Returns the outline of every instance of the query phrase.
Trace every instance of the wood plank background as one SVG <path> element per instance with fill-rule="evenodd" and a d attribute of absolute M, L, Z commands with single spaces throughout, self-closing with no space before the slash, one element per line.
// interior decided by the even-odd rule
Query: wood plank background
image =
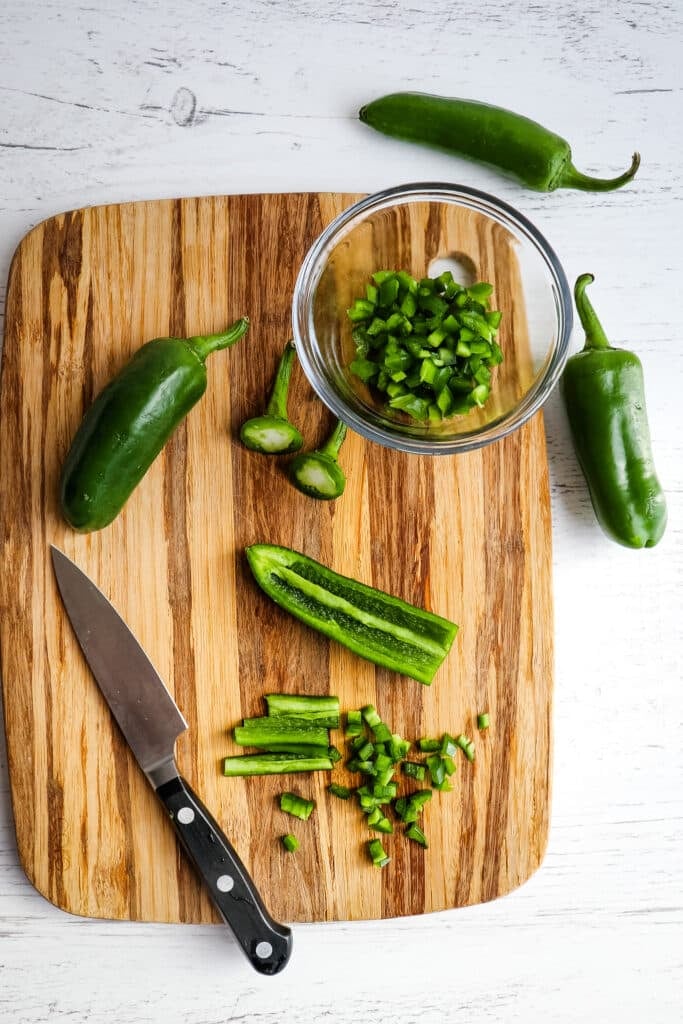
<path fill-rule="evenodd" d="M 177 748 L 179 766 L 230 835 L 275 915 L 287 921 L 391 917 L 490 900 L 523 882 L 541 861 L 547 838 L 551 748 L 552 646 L 549 498 L 543 427 L 540 417 L 496 446 L 455 458 L 432 459 L 393 453 L 350 435 L 342 453 L 349 484 L 341 501 L 317 505 L 287 485 L 282 463 L 246 451 L 236 438 L 241 421 L 260 410 L 290 324 L 291 295 L 300 260 L 319 230 L 355 197 L 335 194 L 222 197 L 132 204 L 77 211 L 40 224 L 21 244 L 11 269 L 3 366 L 0 431 L 1 527 L 6 570 L 0 585 L 4 696 L 12 793 L 20 857 L 30 881 L 56 905 L 84 915 L 142 920 L 203 922 L 217 917 L 175 844 L 172 831 L 120 735 L 82 659 L 58 598 L 47 555 L 47 544 L 56 543 L 97 582 L 126 619 L 174 694 L 190 726 Z M 220 758 L 234 749 L 228 731 L 241 717 L 262 713 L 262 694 L 272 690 L 337 694 L 346 708 L 372 701 L 394 729 L 412 738 L 445 730 L 474 732 L 477 711 L 490 709 L 492 730 L 477 742 L 477 764 L 460 763 L 453 793 L 436 795 L 424 817 L 432 848 L 425 853 L 396 834 L 386 841 L 393 863 L 376 872 L 364 860 L 365 831 L 359 809 L 326 799 L 326 777 L 226 781 L 220 774 Z M 61 523 L 55 498 L 59 467 L 81 416 L 93 397 L 139 345 L 153 336 L 209 332 L 246 313 L 252 318 L 250 333 L 234 350 L 211 357 L 207 395 L 175 435 L 113 525 L 96 535 L 77 536 Z M 257 540 L 284 544 L 455 620 L 462 629 L 431 689 L 371 666 L 292 620 L 256 589 L 244 561 L 243 547 Z M 500 331 L 510 380 L 530 372 L 513 253 L 503 238 L 470 216 L 442 218 L 443 252 L 466 251 L 484 279 L 494 280 L 496 306 L 519 310 Z M 283 853 L 276 838 L 292 826 L 275 804 L 285 785 L 319 801 L 296 858 Z M 297 372 L 290 405 L 309 444 L 322 439 L 333 421 Z"/>

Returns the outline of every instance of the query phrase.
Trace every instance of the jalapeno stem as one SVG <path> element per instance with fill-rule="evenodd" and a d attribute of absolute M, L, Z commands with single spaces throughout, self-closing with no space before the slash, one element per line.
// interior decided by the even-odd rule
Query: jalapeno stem
<path fill-rule="evenodd" d="M 278 366 L 272 392 L 267 407 L 267 415 L 284 420 L 288 419 L 287 406 L 287 400 L 293 365 L 296 354 L 293 342 L 289 341 L 284 350 Z"/>
<path fill-rule="evenodd" d="M 340 450 L 346 436 L 347 430 L 346 424 L 339 420 L 332 433 L 325 443 L 318 449 L 318 454 L 327 456 L 336 461 L 339 455 Z"/>
<path fill-rule="evenodd" d="M 586 286 L 594 281 L 594 275 L 587 273 L 579 276 L 575 284 L 574 294 L 576 306 L 581 322 L 586 334 L 585 349 L 603 349 L 611 347 L 608 339 L 590 301 L 585 293 Z"/>
<path fill-rule="evenodd" d="M 230 347 L 243 337 L 249 326 L 249 317 L 242 317 L 224 331 L 213 334 L 201 336 L 194 336 L 187 339 L 187 343 L 203 363 L 208 355 L 217 350 Z"/>
<path fill-rule="evenodd" d="M 636 175 L 640 162 L 640 155 L 636 151 L 633 155 L 631 167 L 620 176 L 610 179 L 595 178 L 578 171 L 570 161 L 564 167 L 557 182 L 552 184 L 553 188 L 562 187 L 588 191 L 611 191 L 620 187 L 627 183 Z"/>
<path fill-rule="evenodd" d="M 300 449 L 303 444 L 303 437 L 297 428 L 289 421 L 287 411 L 287 402 L 293 364 L 296 354 L 294 343 L 290 340 L 287 344 L 280 359 L 270 397 L 265 414 L 245 421 L 240 431 L 241 440 L 249 449 L 268 455 L 286 454 Z"/>

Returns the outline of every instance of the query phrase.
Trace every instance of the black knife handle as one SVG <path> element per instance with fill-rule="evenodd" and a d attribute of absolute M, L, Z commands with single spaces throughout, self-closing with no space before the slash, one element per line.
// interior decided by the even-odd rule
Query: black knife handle
<path fill-rule="evenodd" d="M 284 968 L 292 952 L 292 936 L 289 928 L 274 921 L 266 909 L 243 863 L 210 813 L 183 778 L 179 776 L 160 786 L 156 791 L 171 816 L 179 839 L 205 884 L 212 899 L 254 968 L 261 973 L 268 975 L 276 974 Z"/>

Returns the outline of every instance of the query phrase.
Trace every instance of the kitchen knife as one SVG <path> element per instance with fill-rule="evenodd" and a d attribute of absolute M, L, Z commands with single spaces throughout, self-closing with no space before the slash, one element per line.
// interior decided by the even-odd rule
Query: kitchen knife
<path fill-rule="evenodd" d="M 174 757 L 175 740 L 187 728 L 187 724 L 161 679 L 127 625 L 93 582 L 62 552 L 51 545 L 53 566 L 63 603 L 86 660 L 124 736 L 143 771 L 170 815 L 181 843 L 206 886 L 212 899 L 254 968 L 261 973 L 271 975 L 283 970 L 292 952 L 291 929 L 273 920 L 264 905 L 244 865 L 214 819 L 177 770 Z"/>

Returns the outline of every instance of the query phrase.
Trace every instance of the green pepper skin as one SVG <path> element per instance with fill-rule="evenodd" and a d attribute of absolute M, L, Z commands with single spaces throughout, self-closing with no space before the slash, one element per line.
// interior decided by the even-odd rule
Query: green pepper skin
<path fill-rule="evenodd" d="M 534 190 L 548 192 L 563 187 L 591 191 L 609 191 L 624 185 L 634 177 L 640 162 L 639 154 L 635 153 L 629 170 L 615 179 L 599 179 L 581 173 L 572 164 L 570 147 L 567 141 L 532 120 L 508 110 L 480 102 L 405 91 L 384 96 L 362 107 L 359 113 L 360 120 L 377 130 L 392 137 L 425 144 L 496 168 L 516 178 Z"/>
<path fill-rule="evenodd" d="M 568 360 L 562 379 L 562 391 L 577 457 L 586 480 L 597 519 L 606 534 L 618 543 L 631 548 L 654 547 L 664 535 L 667 519 L 666 500 L 655 471 L 646 408 L 642 366 L 637 356 L 631 352 L 610 347 L 584 290 L 594 277 L 586 273 L 577 279 L 575 290 L 576 305 L 586 332 L 586 347 Z"/>
<path fill-rule="evenodd" d="M 60 483 L 60 504 L 63 517 L 78 532 L 88 532 L 104 528 L 113 521 L 179 424 L 204 393 L 207 383 L 205 358 L 212 351 L 235 343 L 247 330 L 248 320 L 243 318 L 222 334 L 187 339 L 159 338 L 146 343 L 99 394 L 83 418 L 63 464 Z"/>

